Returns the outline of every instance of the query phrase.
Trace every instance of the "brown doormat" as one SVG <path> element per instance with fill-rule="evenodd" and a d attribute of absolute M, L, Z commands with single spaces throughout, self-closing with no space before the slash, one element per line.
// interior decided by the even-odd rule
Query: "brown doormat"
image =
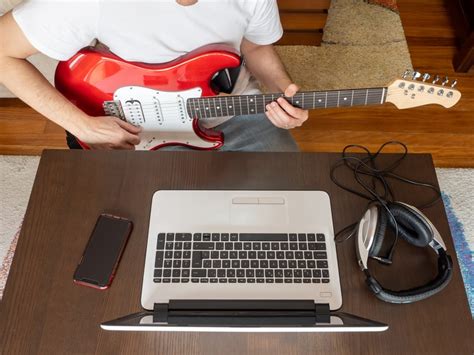
<path fill-rule="evenodd" d="M 323 42 L 320 47 L 304 46 L 278 46 L 277 49 L 294 81 L 301 86 L 303 90 L 314 90 L 373 87 L 387 85 L 393 80 L 401 76 L 404 71 L 413 68 L 404 32 L 398 12 L 393 11 L 385 6 L 391 2 L 391 9 L 396 8 L 396 1 L 380 0 L 372 3 L 362 0 L 332 0 L 324 33 Z"/>

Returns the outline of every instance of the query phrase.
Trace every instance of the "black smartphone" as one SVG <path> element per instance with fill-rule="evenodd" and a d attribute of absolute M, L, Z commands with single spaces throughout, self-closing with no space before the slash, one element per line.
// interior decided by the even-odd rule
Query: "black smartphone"
<path fill-rule="evenodd" d="M 132 229 L 133 225 L 131 221 L 123 218 L 107 214 L 100 214 L 75 273 L 73 279 L 75 283 L 103 290 L 108 288 L 111 284 L 115 274 L 120 259 Z"/>

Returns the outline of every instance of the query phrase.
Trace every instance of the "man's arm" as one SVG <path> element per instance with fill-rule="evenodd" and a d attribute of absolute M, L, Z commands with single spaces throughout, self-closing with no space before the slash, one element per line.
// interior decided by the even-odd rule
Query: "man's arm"
<path fill-rule="evenodd" d="M 140 129 L 114 117 L 103 117 L 97 118 L 89 116 L 76 107 L 57 91 L 32 64 L 25 59 L 38 52 L 27 39 L 15 21 L 10 11 L 0 18 L 0 82 L 21 99 L 37 111 L 73 134 L 85 143 L 95 148 L 107 148 L 132 149 L 140 140 L 138 136 Z"/>
<path fill-rule="evenodd" d="M 241 52 L 245 59 L 247 67 L 257 79 L 262 84 L 269 90 L 273 92 L 284 92 L 286 97 L 293 97 L 299 90 L 298 86 L 293 83 L 288 74 L 280 58 L 272 45 L 258 45 L 244 39 L 241 46 Z M 289 129 L 301 126 L 309 117 L 309 112 L 292 106 L 284 98 L 279 98 L 276 103 L 271 104 L 267 106 L 267 116 L 275 126 L 285 129 Z"/>

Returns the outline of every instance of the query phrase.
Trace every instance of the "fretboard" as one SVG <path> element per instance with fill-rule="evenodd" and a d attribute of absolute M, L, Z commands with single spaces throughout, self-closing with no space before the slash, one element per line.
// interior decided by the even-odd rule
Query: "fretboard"
<path fill-rule="evenodd" d="M 327 91 L 303 92 L 298 93 L 293 98 L 288 98 L 281 94 L 250 95 L 236 96 L 219 96 L 204 98 L 196 98 L 187 100 L 187 108 L 188 112 L 191 117 L 202 118 L 248 115 L 263 113 L 266 111 L 266 106 L 277 99 L 283 97 L 294 106 L 309 110 L 323 108 L 330 108 L 359 106 L 381 104 L 385 103 L 387 92 L 387 88 L 371 88 L 369 89 L 339 90 Z"/>

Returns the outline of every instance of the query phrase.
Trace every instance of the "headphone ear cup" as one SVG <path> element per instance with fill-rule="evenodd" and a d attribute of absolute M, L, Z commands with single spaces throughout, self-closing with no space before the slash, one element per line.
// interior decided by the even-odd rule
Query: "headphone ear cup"
<path fill-rule="evenodd" d="M 378 213 L 377 224 L 374 235 L 374 239 L 371 247 L 369 251 L 369 257 L 378 256 L 381 250 L 387 226 L 387 216 L 385 210 L 379 206 L 377 206 Z"/>
<path fill-rule="evenodd" d="M 412 210 L 410 208 L 400 204 L 393 203 L 388 206 L 397 223 L 398 231 L 399 236 L 411 244 L 420 247 L 425 247 L 433 240 L 433 233 L 430 226 L 428 224 L 419 214 Z M 395 228 L 392 218 L 388 218 L 388 224 L 394 232 L 396 227 Z"/>

